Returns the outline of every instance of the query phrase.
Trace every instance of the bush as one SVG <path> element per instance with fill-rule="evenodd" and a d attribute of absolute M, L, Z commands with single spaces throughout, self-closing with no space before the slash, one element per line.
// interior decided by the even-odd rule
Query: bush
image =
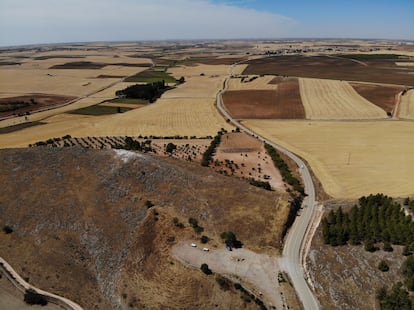
<path fill-rule="evenodd" d="M 382 260 L 381 261 L 378 266 L 378 269 L 383 272 L 385 272 L 389 271 L 389 267 L 386 261 Z"/>
<path fill-rule="evenodd" d="M 145 205 L 148 209 L 154 206 L 154 204 L 149 200 L 148 199 L 145 203 Z"/>
<path fill-rule="evenodd" d="M 203 263 L 201 266 L 201 268 L 199 269 L 203 270 L 201 271 L 207 275 L 211 275 L 212 273 L 212 272 L 209 268 L 207 264 Z"/>
<path fill-rule="evenodd" d="M 226 244 L 227 245 L 228 245 L 235 248 L 241 248 L 243 245 L 236 237 L 234 233 L 230 231 L 226 232 L 222 232 L 220 236 L 224 241 Z"/>
<path fill-rule="evenodd" d="M 200 239 L 200 242 L 204 244 L 208 243 L 209 239 L 210 240 L 207 236 L 203 235 Z"/>
<path fill-rule="evenodd" d="M 369 252 L 374 252 L 379 248 L 377 248 L 372 240 L 369 240 L 365 242 L 365 250 Z"/>
<path fill-rule="evenodd" d="M 3 232 L 6 234 L 10 234 L 14 231 L 13 228 L 7 225 L 6 224 L 3 228 Z"/>
<path fill-rule="evenodd" d="M 177 146 L 174 144 L 170 142 L 170 144 L 169 142 L 166 146 L 166 149 L 165 149 L 167 153 L 172 153 L 176 148 L 177 150 Z"/>
<path fill-rule="evenodd" d="M 40 305 L 44 306 L 48 304 L 48 302 L 44 296 L 38 293 L 32 289 L 27 289 L 25 292 L 24 296 L 24 300 L 27 304 L 32 305 Z"/>
<path fill-rule="evenodd" d="M 387 252 L 391 252 L 393 251 L 393 247 L 392 247 L 390 242 L 384 242 L 383 249 L 383 250 Z"/>

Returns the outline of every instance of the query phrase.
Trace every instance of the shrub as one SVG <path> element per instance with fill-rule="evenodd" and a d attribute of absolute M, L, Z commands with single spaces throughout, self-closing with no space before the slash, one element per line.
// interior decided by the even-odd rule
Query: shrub
<path fill-rule="evenodd" d="M 203 270 L 201 271 L 207 275 L 211 275 L 212 273 L 212 272 L 209 268 L 207 264 L 203 263 L 201 266 L 201 268 L 199 269 Z"/>
<path fill-rule="evenodd" d="M 25 292 L 24 296 L 24 300 L 27 304 L 32 305 L 40 305 L 44 306 L 48 304 L 48 302 L 44 296 L 38 293 L 32 289 L 27 289 Z"/>
<path fill-rule="evenodd" d="M 145 205 L 148 209 L 154 206 L 154 204 L 149 200 L 148 199 L 145 203 Z"/>
<path fill-rule="evenodd" d="M 369 252 L 374 252 L 378 249 L 377 248 L 372 240 L 367 240 L 365 243 L 365 250 Z"/>
<path fill-rule="evenodd" d="M 393 247 L 392 247 L 390 242 L 384 242 L 383 249 L 383 250 L 387 252 L 391 252 L 393 251 Z"/>
<path fill-rule="evenodd" d="M 203 235 L 200 239 L 200 242 L 204 244 L 208 243 L 209 239 L 210 240 L 207 236 Z"/>
<path fill-rule="evenodd" d="M 13 228 L 7 225 L 6 224 L 3 228 L 3 232 L 6 234 L 10 234 L 14 231 Z"/>
<path fill-rule="evenodd" d="M 378 266 L 378 269 L 383 272 L 385 272 L 389 271 L 389 267 L 386 261 L 382 260 L 381 260 Z"/>
<path fill-rule="evenodd" d="M 230 231 L 226 232 L 222 232 L 220 236 L 224 241 L 227 244 L 225 245 L 229 245 L 235 248 L 241 248 L 243 245 L 236 237 L 234 233 Z"/>

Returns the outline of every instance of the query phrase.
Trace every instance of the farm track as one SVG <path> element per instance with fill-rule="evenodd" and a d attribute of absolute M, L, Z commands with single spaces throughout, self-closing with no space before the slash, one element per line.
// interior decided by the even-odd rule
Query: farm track
<path fill-rule="evenodd" d="M 7 277 L 15 287 L 24 293 L 28 289 L 32 289 L 45 297 L 47 301 L 59 305 L 65 309 L 80 310 L 84 309 L 76 303 L 68 299 L 54 294 L 49 292 L 44 291 L 33 286 L 26 282 L 4 259 L 0 257 L 0 268 L 2 268 Z"/>

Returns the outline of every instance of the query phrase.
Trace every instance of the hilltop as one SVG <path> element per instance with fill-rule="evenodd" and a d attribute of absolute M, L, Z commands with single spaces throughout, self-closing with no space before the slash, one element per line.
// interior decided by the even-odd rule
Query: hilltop
<path fill-rule="evenodd" d="M 158 308 L 162 306 L 206 309 L 215 307 L 224 308 L 255 308 L 255 304 L 246 304 L 234 290 L 222 290 L 214 278 L 205 275 L 200 271 L 185 267 L 173 259 L 170 253 L 171 247 L 178 242 L 199 241 L 201 234 L 197 234 L 188 223 L 190 217 L 195 218 L 204 230 L 203 235 L 210 237 L 208 247 L 224 247 L 219 236 L 222 231 L 233 231 L 247 248 L 276 255 L 279 251 L 282 229 L 288 213 L 287 197 L 283 194 L 263 190 L 236 179 L 219 175 L 208 168 L 202 168 L 197 164 L 125 151 L 103 150 L 88 150 L 78 147 L 64 148 L 9 149 L 0 151 L 0 164 L 2 168 L 0 198 L 0 227 L 10 226 L 13 230 L 11 234 L 0 233 L 0 254 L 24 277 L 35 286 L 74 300 L 87 309 L 132 308 Z M 184 229 L 174 224 L 174 218 L 183 223 Z"/>

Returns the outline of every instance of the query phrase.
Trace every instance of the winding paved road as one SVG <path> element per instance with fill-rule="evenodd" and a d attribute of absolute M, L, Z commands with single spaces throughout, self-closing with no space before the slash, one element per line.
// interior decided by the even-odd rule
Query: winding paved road
<path fill-rule="evenodd" d="M 240 129 L 262 141 L 267 143 L 279 151 L 285 154 L 295 161 L 299 168 L 300 173 L 304 183 L 305 192 L 307 195 L 302 204 L 301 214 L 297 217 L 286 238 L 281 261 L 281 267 L 288 273 L 300 299 L 305 309 L 313 310 L 320 308 L 318 301 L 309 287 L 304 277 L 304 271 L 302 265 L 303 254 L 302 250 L 305 238 L 316 212 L 315 190 L 311 175 L 309 170 L 305 163 L 297 156 L 288 150 L 277 144 L 259 135 L 243 125 L 232 117 L 224 107 L 222 101 L 222 94 L 228 89 L 228 81 L 231 77 L 235 64 L 230 69 L 230 76 L 225 79 L 223 89 L 218 92 L 216 104 L 220 112 L 227 118 L 229 122 Z"/>

